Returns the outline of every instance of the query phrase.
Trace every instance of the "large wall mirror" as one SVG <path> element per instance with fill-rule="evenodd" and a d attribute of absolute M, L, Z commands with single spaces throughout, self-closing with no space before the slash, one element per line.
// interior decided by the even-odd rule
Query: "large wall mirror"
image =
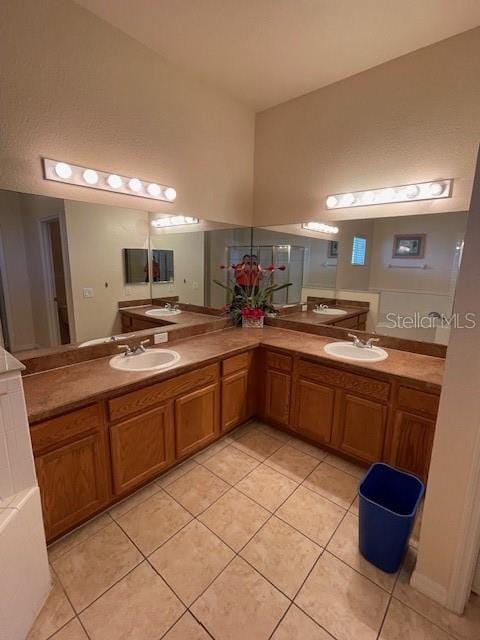
<path fill-rule="evenodd" d="M 278 250 L 288 268 L 288 278 L 294 284 L 288 289 L 289 297 L 282 303 L 292 303 L 317 298 L 340 305 L 339 301 L 369 303 L 366 330 L 382 335 L 447 345 L 451 326 L 453 305 L 457 275 L 461 260 L 467 212 L 445 213 L 342 221 L 336 222 L 337 233 L 327 234 L 308 231 L 301 225 L 292 225 L 255 229 L 253 235 L 254 247 L 268 246 L 267 252 Z"/>

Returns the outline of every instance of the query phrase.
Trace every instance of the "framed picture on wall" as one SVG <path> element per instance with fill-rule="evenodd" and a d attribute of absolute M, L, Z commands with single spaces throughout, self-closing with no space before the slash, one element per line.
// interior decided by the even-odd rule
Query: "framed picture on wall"
<path fill-rule="evenodd" d="M 329 258 L 338 258 L 338 241 L 328 241 L 327 256 Z"/>
<path fill-rule="evenodd" d="M 403 234 L 394 236 L 393 249 L 392 258 L 398 258 L 423 259 L 425 254 L 426 234 L 417 234 L 415 235 Z"/>

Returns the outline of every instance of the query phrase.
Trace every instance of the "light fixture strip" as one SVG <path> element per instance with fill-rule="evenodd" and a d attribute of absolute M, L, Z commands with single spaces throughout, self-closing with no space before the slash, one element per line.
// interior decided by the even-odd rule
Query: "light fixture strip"
<path fill-rule="evenodd" d="M 336 234 L 340 231 L 338 227 L 318 222 L 308 222 L 302 224 L 302 228 L 306 230 L 320 233 L 331 234 Z"/>
<path fill-rule="evenodd" d="M 166 228 L 174 226 L 181 226 L 183 225 L 198 224 L 200 219 L 187 216 L 178 215 L 180 216 L 163 217 L 156 219 L 151 222 L 151 226 L 157 228 Z"/>
<path fill-rule="evenodd" d="M 330 195 L 326 199 L 326 209 L 335 209 L 374 205 L 381 204 L 387 204 L 449 198 L 452 193 L 453 179 L 446 179 L 427 182 L 390 187 Z"/>
<path fill-rule="evenodd" d="M 172 187 L 137 178 L 115 174 L 51 159 L 43 158 L 44 179 L 79 186 L 113 192 L 133 196 L 168 202 L 173 202 L 176 198 L 176 190 Z"/>

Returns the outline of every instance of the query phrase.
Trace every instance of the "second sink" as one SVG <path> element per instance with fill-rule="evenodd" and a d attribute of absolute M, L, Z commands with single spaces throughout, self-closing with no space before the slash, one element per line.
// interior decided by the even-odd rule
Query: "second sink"
<path fill-rule="evenodd" d="M 146 349 L 143 353 L 136 355 L 129 355 L 121 354 L 114 357 L 109 361 L 110 366 L 115 369 L 126 371 L 149 371 L 165 369 L 172 367 L 180 360 L 180 356 L 176 351 L 165 349 Z"/>
<path fill-rule="evenodd" d="M 361 348 L 356 346 L 350 342 L 333 342 L 324 346 L 324 351 L 330 355 L 346 361 L 372 363 L 381 361 L 388 358 L 388 354 L 383 348 L 372 346 L 374 347 Z"/>
<path fill-rule="evenodd" d="M 175 309 L 158 308 L 154 309 L 146 310 L 145 315 L 153 317 L 161 317 L 179 315 L 182 311 L 179 309 Z"/>

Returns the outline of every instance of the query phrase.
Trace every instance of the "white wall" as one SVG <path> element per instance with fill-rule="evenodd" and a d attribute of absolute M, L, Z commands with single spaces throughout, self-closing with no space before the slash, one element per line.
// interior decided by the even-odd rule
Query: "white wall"
<path fill-rule="evenodd" d="M 60 0 L 0 2 L 0 59 L 2 63 L 2 89 L 0 95 L 2 142 L 0 146 L 0 188 L 145 210 L 152 210 L 152 200 L 44 181 L 40 159 L 44 156 L 173 185 L 179 194 L 175 203 L 155 203 L 156 212 L 178 213 L 227 222 L 250 224 L 252 212 L 254 134 L 254 113 L 244 105 L 183 72 L 152 51 L 71 1 Z"/>
<path fill-rule="evenodd" d="M 258 114 L 256 124 L 254 218 L 255 226 L 331 219 L 333 214 L 325 209 L 325 199 L 329 194 L 452 177 L 455 181 L 453 197 L 432 202 L 402 204 L 397 207 L 379 205 L 341 210 L 333 213 L 339 218 L 372 217 L 446 211 L 464 211 L 468 209 L 480 131 L 480 75 L 477 68 L 480 55 L 480 27 L 396 59 Z"/>
<path fill-rule="evenodd" d="M 121 330 L 118 315 L 118 302 L 131 296 L 132 300 L 150 298 L 150 283 L 124 284 L 122 248 L 148 248 L 149 231 L 148 214 L 142 211 L 70 201 L 65 201 L 65 218 L 70 266 L 73 306 L 75 318 L 76 341 L 108 336 Z M 83 288 L 92 288 L 94 293 L 93 298 L 83 298 Z"/>
<path fill-rule="evenodd" d="M 151 249 L 163 249 L 174 250 L 174 281 L 170 283 L 152 283 L 152 297 L 173 296 L 179 296 L 179 302 L 204 306 L 204 277 L 205 253 L 204 232 L 188 232 L 184 233 L 168 233 L 151 235 Z"/>

